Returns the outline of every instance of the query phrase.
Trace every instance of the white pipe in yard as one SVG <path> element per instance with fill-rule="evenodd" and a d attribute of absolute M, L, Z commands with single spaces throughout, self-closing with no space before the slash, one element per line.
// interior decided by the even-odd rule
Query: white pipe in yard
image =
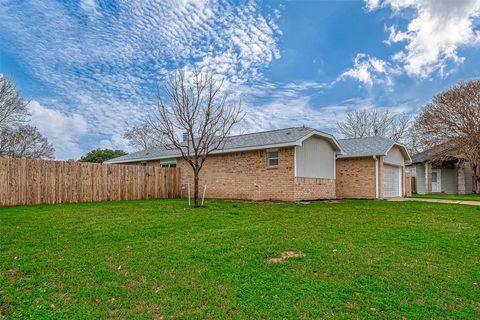
<path fill-rule="evenodd" d="M 203 195 L 202 200 L 202 207 L 204 205 L 204 201 L 207 187 L 207 184 L 205 184 Z"/>

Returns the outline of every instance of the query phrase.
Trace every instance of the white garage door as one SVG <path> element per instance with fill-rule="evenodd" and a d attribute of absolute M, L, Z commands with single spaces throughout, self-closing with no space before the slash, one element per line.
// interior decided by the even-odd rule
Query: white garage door
<path fill-rule="evenodd" d="M 401 195 L 401 190 L 400 179 L 401 169 L 402 168 L 388 165 L 384 165 L 383 176 L 383 180 L 384 198 L 398 197 L 402 196 Z"/>

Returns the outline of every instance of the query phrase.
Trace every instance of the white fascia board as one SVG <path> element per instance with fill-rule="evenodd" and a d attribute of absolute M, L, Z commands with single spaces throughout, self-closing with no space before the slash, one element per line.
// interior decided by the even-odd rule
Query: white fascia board
<path fill-rule="evenodd" d="M 318 131 L 314 130 L 316 131 L 314 131 L 296 141 L 300 145 L 307 139 L 315 135 L 329 139 L 337 148 L 338 153 L 336 154 L 342 155 L 340 154 L 345 154 L 345 153 L 334 136 L 323 132 Z"/>
<path fill-rule="evenodd" d="M 295 145 L 294 150 L 294 177 L 297 177 L 297 148 Z"/>
<path fill-rule="evenodd" d="M 400 147 L 401 151 L 402 149 L 403 151 L 404 156 L 407 160 L 405 164 L 411 164 L 412 162 L 411 156 L 410 155 L 405 145 L 401 144 L 402 143 L 394 142 L 386 152 L 385 155 L 386 156 L 394 146 L 396 146 Z"/>
<path fill-rule="evenodd" d="M 343 154 L 339 154 L 338 158 L 340 159 L 355 158 L 362 158 L 369 157 L 380 156 L 384 156 L 384 154 L 377 154 L 379 155 L 372 154 L 358 155 L 354 155 L 352 156 Z"/>

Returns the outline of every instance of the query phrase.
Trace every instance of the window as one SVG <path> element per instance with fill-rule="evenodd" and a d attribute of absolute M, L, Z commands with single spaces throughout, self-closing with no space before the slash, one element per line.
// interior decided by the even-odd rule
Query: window
<path fill-rule="evenodd" d="M 279 162 L 278 154 L 278 150 L 267 150 L 267 166 L 269 167 L 273 167 L 278 166 Z"/>
<path fill-rule="evenodd" d="M 147 162 L 146 161 L 142 161 L 139 163 L 143 166 L 146 166 L 147 164 Z"/>
<path fill-rule="evenodd" d="M 176 159 L 167 159 L 165 160 L 161 160 L 160 162 L 160 166 L 163 168 L 175 168 L 176 166 Z"/>

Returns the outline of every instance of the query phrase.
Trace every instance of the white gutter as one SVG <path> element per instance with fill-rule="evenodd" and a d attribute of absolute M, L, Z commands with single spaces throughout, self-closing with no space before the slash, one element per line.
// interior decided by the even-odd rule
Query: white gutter
<path fill-rule="evenodd" d="M 334 152 L 333 157 L 334 175 L 334 179 L 336 179 L 336 167 L 337 153 Z"/>
<path fill-rule="evenodd" d="M 294 150 L 294 177 L 297 177 L 297 148 L 295 145 Z"/>
<path fill-rule="evenodd" d="M 237 152 L 248 151 L 260 150 L 267 149 L 280 148 L 284 147 L 301 146 L 303 143 L 295 141 L 297 142 L 284 143 L 280 144 L 264 145 L 252 147 L 245 147 L 241 148 L 227 149 L 217 150 L 210 153 L 211 154 L 221 154 Z M 103 162 L 106 164 L 125 163 L 133 162 L 147 161 L 167 159 L 178 158 L 182 156 L 180 152 L 176 154 L 169 155 L 163 156 L 155 156 L 131 159 L 127 160 L 118 160 L 114 159 Z"/>
<path fill-rule="evenodd" d="M 373 158 L 375 161 L 375 185 L 376 199 L 380 198 L 379 197 L 379 169 L 378 158 L 375 156 L 373 156 Z"/>

